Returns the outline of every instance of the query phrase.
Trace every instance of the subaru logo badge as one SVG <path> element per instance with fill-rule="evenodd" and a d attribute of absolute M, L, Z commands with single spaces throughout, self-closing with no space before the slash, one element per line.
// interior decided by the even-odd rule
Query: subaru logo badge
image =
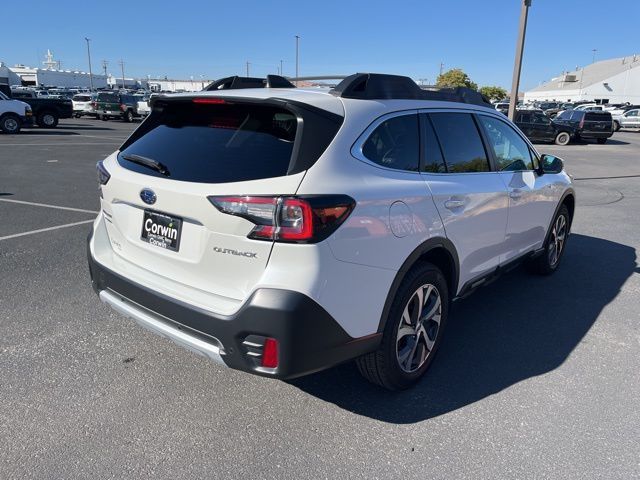
<path fill-rule="evenodd" d="M 156 195 L 151 189 L 147 188 L 146 188 L 140 191 L 140 197 L 144 203 L 151 205 L 156 202 Z"/>

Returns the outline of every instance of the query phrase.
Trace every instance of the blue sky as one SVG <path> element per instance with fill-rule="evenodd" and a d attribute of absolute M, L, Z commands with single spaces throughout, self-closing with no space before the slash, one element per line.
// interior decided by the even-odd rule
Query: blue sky
<path fill-rule="evenodd" d="M 404 74 L 434 82 L 441 61 L 446 69 L 460 67 L 479 85 L 510 86 L 521 0 L 517 0 L 325 1 L 259 1 L 247 0 L 231 2 L 193 0 L 168 2 L 164 0 L 128 2 L 32 0 L 25 17 L 14 8 L 1 20 L 3 41 L 0 45 L 0 60 L 8 64 L 41 65 L 46 50 L 50 48 L 64 69 L 87 69 L 85 36 L 90 37 L 93 69 L 99 72 L 102 59 L 109 61 L 108 72 L 120 75 L 118 60 L 124 59 L 126 76 L 167 76 L 175 78 L 215 78 L 235 74 L 245 74 L 245 62 L 249 60 L 252 77 L 275 73 L 280 61 L 284 60 L 284 73 L 291 76 L 295 71 L 295 34 L 300 35 L 300 75 L 343 74 L 364 71 Z M 521 90 L 533 87 L 565 70 L 591 63 L 595 47 L 597 60 L 640 53 L 637 24 L 640 14 L 640 0 L 534 0 L 530 10 L 521 86 Z"/>

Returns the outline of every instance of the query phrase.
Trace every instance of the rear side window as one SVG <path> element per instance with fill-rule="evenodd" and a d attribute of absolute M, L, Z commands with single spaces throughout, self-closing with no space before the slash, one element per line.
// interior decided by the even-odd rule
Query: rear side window
<path fill-rule="evenodd" d="M 440 144 L 449 173 L 485 172 L 490 171 L 490 167 L 487 156 L 483 146 L 481 138 L 472 115 L 467 113 L 434 113 L 429 115 Z"/>
<path fill-rule="evenodd" d="M 571 112 L 571 120 L 574 121 L 581 121 L 585 113 L 582 111 L 577 111 L 575 110 Z"/>
<path fill-rule="evenodd" d="M 160 111 L 154 112 L 152 116 L 125 145 L 118 157 L 119 163 L 126 168 L 140 173 L 183 181 L 210 183 L 222 183 L 243 181 L 283 176 L 287 174 L 291 160 L 297 128 L 297 116 L 284 109 L 262 105 L 244 104 L 213 105 L 188 102 L 169 103 Z M 125 158 L 130 155 L 144 157 L 161 163 L 169 172 L 167 176 Z"/>
<path fill-rule="evenodd" d="M 365 157 L 378 165 L 399 170 L 418 171 L 419 167 L 419 135 L 417 114 L 409 114 L 391 118 L 382 122 L 371 134 L 363 145 L 362 152 Z"/>

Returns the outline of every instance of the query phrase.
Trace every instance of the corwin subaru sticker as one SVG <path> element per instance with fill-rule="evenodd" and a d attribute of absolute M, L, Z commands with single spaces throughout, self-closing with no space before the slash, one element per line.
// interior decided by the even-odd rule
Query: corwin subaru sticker
<path fill-rule="evenodd" d="M 151 189 L 147 188 L 146 188 L 140 191 L 140 197 L 144 203 L 151 205 L 156 202 L 156 195 Z"/>

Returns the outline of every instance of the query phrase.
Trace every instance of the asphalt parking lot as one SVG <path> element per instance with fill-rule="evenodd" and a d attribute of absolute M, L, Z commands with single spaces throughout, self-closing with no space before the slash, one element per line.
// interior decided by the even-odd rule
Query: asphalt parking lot
<path fill-rule="evenodd" d="M 102 304 L 91 290 L 86 263 L 86 235 L 99 207 L 94 164 L 117 148 L 136 125 L 76 119 L 63 121 L 57 130 L 30 129 L 19 135 L 0 136 L 0 478 L 400 478 L 588 478 L 621 479 L 640 478 L 640 271 L 636 254 L 640 244 L 640 132 L 620 131 L 605 145 L 587 143 L 560 147 L 539 144 L 538 150 L 564 157 L 567 170 L 576 178 L 578 205 L 572 233 L 559 273 L 540 279 L 518 269 L 454 306 L 443 346 L 425 380 L 415 389 L 394 395 L 367 384 L 350 364 L 286 383 L 223 369 L 134 325 Z"/>

